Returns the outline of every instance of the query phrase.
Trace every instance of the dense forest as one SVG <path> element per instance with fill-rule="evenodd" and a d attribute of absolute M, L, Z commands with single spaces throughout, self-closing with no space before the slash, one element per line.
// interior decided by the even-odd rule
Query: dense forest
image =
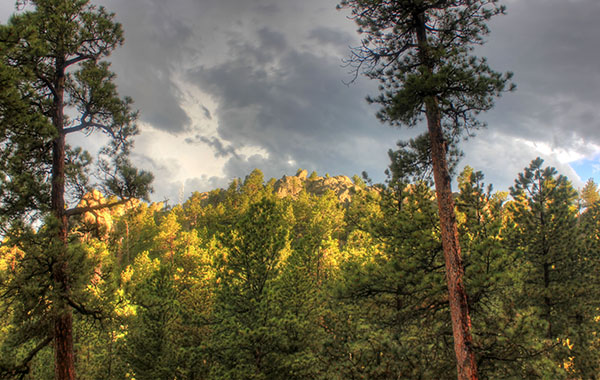
<path fill-rule="evenodd" d="M 435 194 L 426 182 L 405 183 L 391 178 L 386 184 L 370 185 L 356 176 L 351 183 L 341 177 L 326 178 L 300 171 L 297 176 L 267 181 L 257 169 L 242 180 L 233 181 L 228 189 L 193 194 L 185 203 L 171 207 L 137 201 L 75 218 L 69 237 L 69 253 L 73 268 L 72 303 L 75 309 L 75 362 L 79 379 L 453 379 L 456 375 Z M 482 174 L 468 167 L 459 175 L 459 191 L 455 196 L 475 346 L 481 379 L 562 378 L 595 378 L 600 369 L 598 331 L 600 207 L 597 185 L 589 181 L 579 195 L 566 178 L 536 159 L 518 176 L 509 194 L 485 188 Z M 49 256 L 40 248 L 47 237 L 45 228 L 18 231 L 29 238 L 2 243 L 0 264 L 2 372 L 28 362 L 21 379 L 50 379 L 54 376 L 51 346 L 45 346 L 32 358 L 26 356 L 46 339 L 52 291 Z M 82 200 L 87 206 L 111 202 L 95 191 Z"/>
<path fill-rule="evenodd" d="M 592 179 L 578 192 L 569 180 L 537 158 L 523 169 L 507 192 L 494 192 L 480 172 L 466 166 L 457 177 L 458 191 L 450 189 L 460 156 L 460 143 L 484 125 L 476 116 L 492 108 L 495 98 L 514 88 L 511 73 L 498 73 L 470 53 L 489 31 L 486 21 L 505 12 L 496 0 L 341 0 L 339 9 L 349 9 L 363 39 L 346 63 L 355 73 L 379 81 L 381 94 L 367 99 L 380 106 L 377 117 L 388 124 L 415 127 L 427 125 L 426 131 L 389 152 L 390 163 L 385 184 L 374 184 L 367 176 L 351 178 L 298 171 L 295 176 L 266 180 L 259 169 L 221 189 L 195 194 L 180 204 L 148 203 L 153 174 L 136 168 L 130 160 L 138 115 L 130 98 L 120 96 L 106 57 L 124 42 L 123 29 L 110 12 L 85 0 L 18 0 L 16 12 L 0 32 L 0 378 L 28 380 L 157 379 L 455 379 L 597 379 L 600 372 L 600 192 Z M 71 145 L 73 135 L 95 138 L 106 145 L 92 153 Z"/>

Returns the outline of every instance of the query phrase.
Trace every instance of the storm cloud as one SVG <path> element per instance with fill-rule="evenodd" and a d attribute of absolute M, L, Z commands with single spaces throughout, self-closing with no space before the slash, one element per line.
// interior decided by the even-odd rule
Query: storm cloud
<path fill-rule="evenodd" d="M 337 11 L 335 0 L 138 0 L 97 0 L 97 4 L 106 6 L 123 25 L 127 42 L 110 57 L 121 94 L 131 96 L 140 112 L 141 135 L 135 151 L 137 164 L 156 172 L 156 199 L 178 199 L 180 191 L 208 190 L 216 186 L 224 186 L 233 177 L 243 177 L 255 168 L 261 169 L 267 177 L 293 174 L 298 167 L 323 173 L 352 175 L 366 170 L 376 181 L 381 181 L 388 162 L 387 150 L 396 146 L 395 141 L 413 136 L 421 131 L 383 126 L 375 117 L 376 108 L 367 104 L 364 97 L 377 94 L 376 83 L 361 77 L 349 86 L 345 84 L 352 78 L 341 61 L 360 40 L 353 22 L 347 19 L 348 12 Z M 474 52 L 488 58 L 491 67 L 499 71 L 513 71 L 517 90 L 498 99 L 493 110 L 481 116 L 489 127 L 463 145 L 465 156 L 460 166 L 469 165 L 486 173 L 486 180 L 499 189 L 508 189 L 518 172 L 539 155 L 580 186 L 587 178 L 580 178 L 574 170 L 586 166 L 600 183 L 597 169 L 600 150 L 600 118 L 596 109 L 600 95 L 600 51 L 597 40 L 600 36 L 600 2 L 596 0 L 505 0 L 507 15 L 492 19 L 487 43 Z M 0 6 L 0 17 L 4 21 L 13 10 L 7 3 Z"/>

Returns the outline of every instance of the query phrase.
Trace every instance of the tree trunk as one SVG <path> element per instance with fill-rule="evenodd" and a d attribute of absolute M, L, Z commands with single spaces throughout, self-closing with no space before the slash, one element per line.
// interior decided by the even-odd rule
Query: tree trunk
<path fill-rule="evenodd" d="M 474 353 L 471 332 L 471 322 L 468 308 L 467 297 L 463 282 L 464 270 L 462 262 L 451 185 L 451 178 L 449 172 L 447 160 L 447 143 L 443 134 L 438 99 L 432 95 L 425 99 L 426 115 L 431 148 L 431 155 L 440 222 L 442 244 L 445 260 L 446 278 L 449 295 L 449 303 L 453 330 L 454 346 L 457 363 L 458 380 L 478 380 L 477 365 Z M 434 67 L 430 62 L 424 16 L 422 13 L 415 16 L 417 38 L 422 65 L 431 74 Z"/>
<path fill-rule="evenodd" d="M 70 287 L 67 251 L 68 221 L 65 211 L 65 144 L 64 123 L 64 98 L 65 76 L 64 63 L 57 59 L 56 78 L 54 85 L 55 91 L 52 120 L 58 134 L 52 144 L 53 151 L 52 164 L 51 210 L 58 223 L 57 244 L 58 253 L 53 268 L 53 278 L 58 295 L 54 301 L 54 336 L 55 380 L 75 380 L 72 323 L 72 313 L 66 301 L 70 294 Z"/>

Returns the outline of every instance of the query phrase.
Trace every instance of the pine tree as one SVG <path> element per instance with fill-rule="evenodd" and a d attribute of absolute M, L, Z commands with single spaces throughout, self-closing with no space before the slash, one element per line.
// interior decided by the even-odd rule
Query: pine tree
<path fill-rule="evenodd" d="M 220 260 L 221 264 L 217 279 L 215 314 L 216 321 L 211 351 L 215 357 L 216 364 L 213 368 L 214 378 L 241 379 L 278 379 L 291 378 L 291 372 L 283 366 L 280 350 L 282 348 L 285 330 L 280 330 L 276 325 L 285 311 L 280 308 L 277 301 L 277 284 L 282 265 L 289 252 L 289 235 L 291 224 L 286 218 L 286 210 L 272 200 L 264 199 L 251 204 L 246 212 L 242 213 L 234 227 L 224 239 L 226 250 Z"/>
<path fill-rule="evenodd" d="M 330 333 L 324 347 L 332 370 L 329 378 L 409 379 L 414 378 L 452 379 L 453 375 L 453 359 L 451 321 L 449 316 L 447 294 L 444 281 L 443 258 L 434 194 L 425 183 L 380 188 L 379 192 L 355 198 L 348 211 L 348 219 L 352 230 L 343 249 L 348 252 L 346 260 L 342 262 L 340 272 L 334 281 L 333 299 L 324 323 Z"/>
<path fill-rule="evenodd" d="M 458 185 L 460 192 L 456 200 L 462 251 L 465 258 L 466 281 L 469 291 L 469 306 L 472 313 L 474 340 L 478 361 L 479 377 L 488 379 L 505 378 L 527 378 L 527 362 L 531 361 L 538 353 L 527 351 L 531 341 L 536 339 L 530 322 L 528 310 L 515 306 L 519 299 L 519 291 L 523 282 L 522 268 L 516 264 L 518 257 L 505 242 L 505 236 L 512 232 L 505 222 L 507 212 L 504 206 L 507 196 L 506 192 L 492 193 L 492 185 L 485 187 L 483 174 L 467 166 L 458 177 Z"/>
<path fill-rule="evenodd" d="M 582 202 L 582 206 L 586 208 L 592 207 L 592 206 L 600 201 L 600 193 L 598 189 L 598 186 L 591 177 L 585 184 L 581 191 L 580 196 Z"/>
<path fill-rule="evenodd" d="M 567 179 L 551 167 L 543 167 L 543 159 L 537 158 L 519 175 L 510 191 L 514 201 L 509 206 L 515 233 L 510 240 L 520 256 L 525 277 L 520 302 L 523 308 L 533 308 L 533 317 L 537 319 L 537 338 L 529 343 L 540 342 L 536 350 L 545 352 L 544 356 L 554 363 L 539 362 L 536 369 L 541 377 L 563 378 L 571 373 L 588 376 L 591 364 L 586 358 L 593 346 L 589 340 L 595 333 L 597 323 L 594 318 L 598 306 L 594 276 L 597 266 L 597 258 L 585 255 L 580 248 L 577 218 L 577 194 Z"/>
<path fill-rule="evenodd" d="M 474 45 L 482 43 L 482 36 L 488 33 L 486 22 L 493 16 L 504 12 L 504 8 L 497 5 L 498 0 L 462 0 L 456 1 L 410 0 L 385 1 L 379 0 L 342 0 L 339 6 L 351 8 L 353 17 L 364 37 L 362 46 L 353 50 L 349 65 L 355 69 L 356 76 L 364 68 L 368 77 L 379 81 L 382 94 L 371 100 L 383 106 L 378 114 L 380 120 L 414 127 L 425 115 L 427 122 L 427 139 L 435 183 L 446 266 L 446 273 L 453 326 L 458 375 L 459 379 L 477 379 L 477 370 L 472 344 L 467 298 L 463 282 L 463 268 L 456 224 L 447 157 L 449 148 L 457 142 L 460 136 L 468 136 L 481 125 L 474 116 L 493 107 L 493 98 L 502 92 L 510 75 L 504 76 L 491 70 L 487 63 L 470 55 Z"/>
<path fill-rule="evenodd" d="M 169 262 L 162 262 L 158 259 L 150 259 L 147 252 L 137 256 L 134 265 L 131 269 L 132 275 L 131 284 L 132 302 L 136 309 L 136 314 L 127 321 L 128 330 L 122 355 L 136 378 L 143 380 L 157 379 L 168 380 L 177 378 L 180 361 L 177 343 L 174 336 L 175 326 L 178 322 L 179 305 L 176 301 L 176 291 L 173 279 L 174 266 Z"/>
<path fill-rule="evenodd" d="M 98 174 L 105 179 L 100 186 L 107 192 L 126 199 L 147 195 L 152 176 L 132 167 L 127 157 L 131 147 L 131 137 L 138 133 L 135 124 L 136 113 L 130 110 L 131 99 L 119 99 L 108 62 L 101 61 L 123 42 L 122 28 L 103 7 L 95 7 L 85 0 L 29 0 L 20 2 L 26 10 L 12 16 L 8 23 L 0 28 L 1 72 L 7 70 L 19 81 L 7 91 L 19 93 L 22 101 L 10 108 L 2 108 L 2 155 L 5 160 L 1 167 L 0 188 L 3 227 L 14 224 L 24 217 L 52 216 L 52 221 L 47 222 L 49 234 L 54 236 L 47 244 L 46 254 L 52 257 L 50 269 L 54 293 L 51 305 L 52 313 L 56 379 L 75 379 L 72 322 L 72 309 L 86 310 L 73 299 L 75 285 L 70 267 L 69 218 L 87 212 L 89 208 L 68 208 L 70 202 L 92 188 L 84 168 L 90 168 L 91 155 L 79 149 L 72 149 L 66 143 L 67 136 L 73 133 L 103 133 L 108 141 L 97 162 Z M 34 116 L 20 117 L 14 121 L 9 117 L 17 110 L 24 110 Z M 120 204 L 124 200 L 117 200 L 114 204 Z M 7 100 L 15 100 L 11 94 Z"/>

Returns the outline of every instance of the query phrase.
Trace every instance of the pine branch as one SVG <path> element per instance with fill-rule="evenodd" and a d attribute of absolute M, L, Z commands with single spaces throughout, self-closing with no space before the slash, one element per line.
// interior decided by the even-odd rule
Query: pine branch
<path fill-rule="evenodd" d="M 91 212 L 108 208 L 112 208 L 117 206 L 122 205 L 132 200 L 130 198 L 126 198 L 118 201 L 93 206 L 83 207 L 78 207 L 66 210 L 65 214 L 67 217 L 79 215 L 83 214 L 87 212 Z"/>

